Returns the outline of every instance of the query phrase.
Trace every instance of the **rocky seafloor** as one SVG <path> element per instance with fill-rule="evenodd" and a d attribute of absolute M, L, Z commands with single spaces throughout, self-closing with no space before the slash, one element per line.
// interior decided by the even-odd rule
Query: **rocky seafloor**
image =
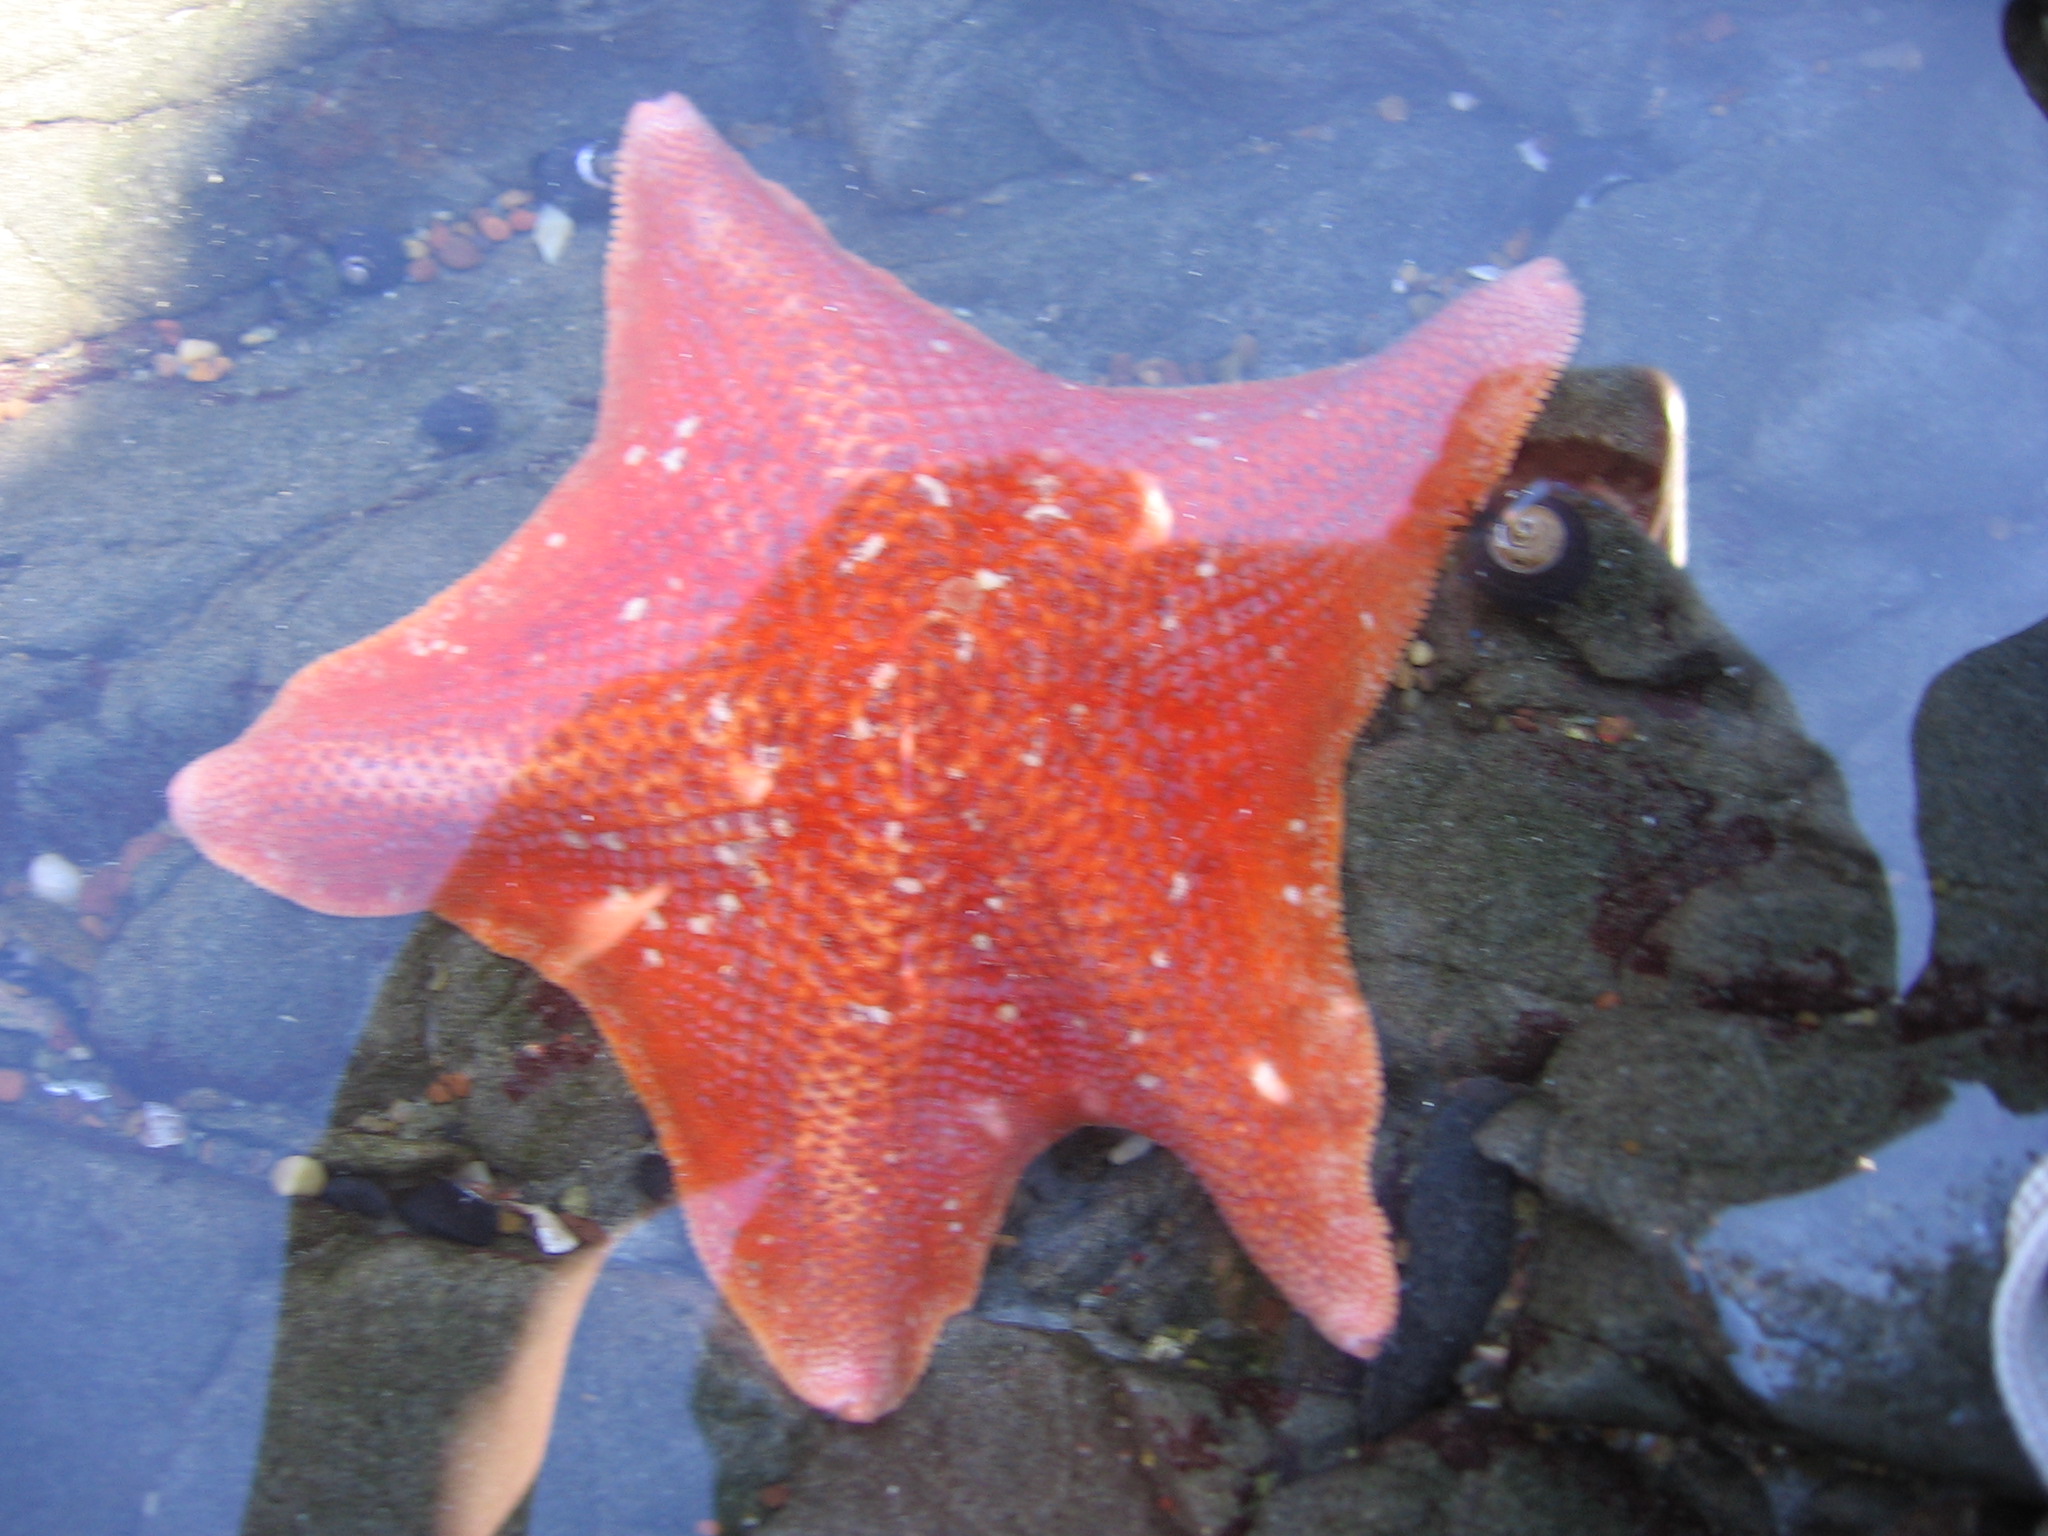
<path fill-rule="evenodd" d="M 220 1532 L 426 1530 L 447 1426 L 492 1378 L 555 1270 L 525 1227 L 464 1244 L 434 1222 L 273 1196 L 267 1170 L 303 1151 L 390 1199 L 486 1168 L 486 1192 L 554 1212 L 581 1241 L 642 1219 L 595 1283 L 526 1525 L 534 1531 L 892 1531 L 1965 1533 L 2031 1529 L 2040 1496 L 1992 1390 L 1985 1323 L 2004 1199 L 2048 1135 L 2042 700 L 2048 698 L 2041 314 L 2048 130 L 1997 54 L 1994 9 L 1965 6 L 1509 6 L 1164 0 L 1105 7 L 816 1 L 579 14 L 526 7 L 394 8 L 397 25 L 264 82 L 245 152 L 269 171 L 261 285 L 210 296 L 174 318 L 234 355 L 225 378 L 158 376 L 148 325 L 17 376 L 73 379 L 0 426 L 0 843 L 10 871 L 52 851 L 97 874 L 81 907 L 6 896 L 0 1202 L 13 1227 L 0 1250 L 0 1530 Z M 169 773 L 238 730 L 297 666 L 397 616 L 471 566 L 527 514 L 588 436 L 599 381 L 601 226 L 587 223 L 555 265 L 522 241 L 386 297 L 336 295 L 302 256 L 356 226 L 403 231 L 525 183 L 534 152 L 612 128 L 633 97 L 682 88 L 856 248 L 1039 364 L 1078 378 L 1165 383 L 1316 367 L 1379 345 L 1490 263 L 1555 251 L 1588 293 L 1586 361 L 1666 367 L 1694 407 L 1693 565 L 1682 575 L 1623 518 L 1600 521 L 1598 575 L 1568 606 L 1534 618 L 1497 611 L 1453 569 L 1424 628 L 1430 657 L 1363 735 L 1352 763 L 1346 918 L 1390 1067 L 1380 1179 L 1402 1235 L 1410 1321 L 1372 1367 L 1336 1356 L 1279 1305 L 1170 1154 L 1083 1132 L 1033 1166 L 983 1289 L 910 1404 L 877 1427 L 834 1425 L 795 1405 L 719 1312 L 649 1171 L 645 1124 L 581 1014 L 441 923 L 324 919 L 267 897 L 153 834 Z M 420 434 L 420 411 L 460 387 L 496 408 L 490 440 L 459 453 Z M 1898 928 L 1917 985 L 1894 987 Z"/>

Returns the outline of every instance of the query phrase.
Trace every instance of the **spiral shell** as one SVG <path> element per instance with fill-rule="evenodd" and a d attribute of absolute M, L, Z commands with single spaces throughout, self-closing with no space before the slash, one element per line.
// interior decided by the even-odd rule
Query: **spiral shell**
<path fill-rule="evenodd" d="M 1498 606 L 1517 613 L 1543 612 L 1571 599 L 1583 587 L 1593 568 L 1592 539 L 1583 513 L 1597 502 L 1572 487 L 1548 480 L 1538 480 L 1506 494 L 1476 521 L 1466 567 L 1469 576 Z"/>

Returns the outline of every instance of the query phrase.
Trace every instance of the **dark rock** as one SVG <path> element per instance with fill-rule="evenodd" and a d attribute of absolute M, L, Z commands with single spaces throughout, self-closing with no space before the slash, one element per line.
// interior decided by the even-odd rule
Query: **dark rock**
<path fill-rule="evenodd" d="M 1290 1485 L 1267 1500 L 1252 1528 L 1253 1536 L 1632 1536 L 1649 1529 L 1675 1536 L 1708 1536 L 1709 1529 L 1699 1513 L 1656 1485 L 1631 1461 L 1593 1443 L 1538 1443 L 1503 1425 L 1445 1418 L 1373 1450 L 1368 1460 Z M 1743 1526 L 1715 1529 L 1712 1536 L 1737 1536 Z M 1774 1528 L 1759 1523 L 1748 1528 L 1759 1536 Z"/>
<path fill-rule="evenodd" d="M 1981 1029 L 1995 1030 L 2011 1056 L 2022 1056 L 2048 1019 L 2048 797 L 2041 792 L 2048 779 L 2048 620 L 1959 660 L 1929 687 L 1914 724 L 1914 759 L 1919 778 L 1918 823 L 1936 903 L 1935 961 L 1907 1002 L 1907 1026 L 1922 1038 Z M 2044 1075 L 2034 1072 L 2025 1087 L 2009 1072 L 2001 1091 L 2041 1103 Z"/>
<path fill-rule="evenodd" d="M 1364 992 L 1374 1007 L 1396 1102 L 1429 1098 L 1432 1084 L 1496 1072 L 1501 1063 L 1540 1058 L 1556 1039 L 1615 1005 L 1681 1010 L 1736 995 L 1766 997 L 1781 980 L 1821 967 L 1823 1008 L 1843 1015 L 1884 994 L 1892 940 L 1883 874 L 1851 825 L 1839 775 L 1802 734 L 1783 691 L 1705 609 L 1683 576 L 1624 519 L 1589 503 L 1594 575 L 1578 598 L 1538 618 L 1499 614 L 1460 581 L 1447 582 L 1422 630 L 1433 651 L 1427 690 L 1390 698 L 1355 750 L 1348 792 L 1346 919 Z"/>
<path fill-rule="evenodd" d="M 771 1529 L 782 1536 L 818 1533 L 968 1530 L 993 1536 L 1051 1531 L 1113 1531 L 1134 1536 L 1183 1536 L 1194 1527 L 1175 1517 L 1134 1411 L 1108 1366 L 1076 1341 L 964 1318 L 948 1328 L 939 1348 L 941 1364 L 902 1408 L 873 1427 L 820 1422 L 814 1449 L 788 1479 L 763 1488 L 722 1490 L 721 1517 L 733 1525 L 775 1508 Z"/>
<path fill-rule="evenodd" d="M 471 390 L 459 388 L 437 397 L 420 412 L 420 431 L 444 454 L 471 452 L 485 447 L 497 433 L 499 412 L 488 400 Z"/>
<path fill-rule="evenodd" d="M 301 1513 L 317 1508 L 324 1531 L 347 1536 L 424 1536 L 434 1530 L 445 1446 L 469 1405 L 504 1375 L 530 1307 L 557 1270 L 485 1249 L 411 1238 L 380 1240 L 363 1234 L 360 1221 L 311 1202 L 294 1202 L 291 1223 L 292 1264 L 288 1271 L 260 1459 L 242 1530 L 249 1536 L 286 1536 L 304 1529 Z"/>

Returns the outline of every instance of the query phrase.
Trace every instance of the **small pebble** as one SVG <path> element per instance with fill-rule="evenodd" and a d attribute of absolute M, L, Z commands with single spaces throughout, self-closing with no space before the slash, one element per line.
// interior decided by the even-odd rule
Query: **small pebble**
<path fill-rule="evenodd" d="M 217 356 L 221 353 L 218 343 L 200 338 L 185 338 L 177 343 L 175 354 L 180 363 L 187 365 Z"/>
<path fill-rule="evenodd" d="M 416 283 L 431 281 L 439 275 L 440 267 L 429 255 L 409 260 L 405 270 L 407 280 Z"/>
<path fill-rule="evenodd" d="M 274 1192 L 282 1198 L 321 1196 L 329 1182 L 326 1166 L 319 1159 L 305 1155 L 291 1155 L 279 1159 L 270 1169 L 269 1180 Z"/>
<path fill-rule="evenodd" d="M 479 233 L 495 244 L 510 239 L 514 231 L 506 219 L 495 214 L 485 213 L 476 220 Z"/>
<path fill-rule="evenodd" d="M 524 233 L 532 231 L 537 224 L 538 216 L 532 208 L 520 207 L 512 210 L 506 215 L 506 221 L 514 232 Z"/>
<path fill-rule="evenodd" d="M 1471 93 L 1463 91 L 1454 91 L 1449 94 L 1447 100 L 1452 109 L 1461 112 L 1469 112 L 1480 106 L 1479 98 Z"/>
<path fill-rule="evenodd" d="M 1436 658 L 1434 647 L 1426 640 L 1418 639 L 1411 642 L 1407 649 L 1407 659 L 1410 665 L 1417 668 L 1425 668 L 1433 664 Z"/>
<path fill-rule="evenodd" d="M 77 904 L 85 882 L 84 872 L 61 853 L 45 852 L 34 857 L 27 867 L 27 883 L 32 894 L 42 900 L 62 907 L 71 907 Z"/>
<path fill-rule="evenodd" d="M 182 370 L 184 377 L 193 382 L 212 383 L 224 377 L 233 367 L 233 359 L 217 354 L 184 364 Z"/>
<path fill-rule="evenodd" d="M 392 1215 L 392 1202 L 382 1187 L 369 1179 L 354 1175 L 340 1175 L 328 1178 L 319 1196 L 324 1202 L 338 1208 L 376 1221 Z"/>
<path fill-rule="evenodd" d="M 0 1069 L 0 1103 L 17 1103 L 26 1095 L 29 1082 L 27 1074 L 20 1069 Z"/>
<path fill-rule="evenodd" d="M 276 339 L 280 333 L 276 326 L 262 325 L 243 332 L 238 339 L 239 344 L 246 347 L 255 347 L 265 345 Z"/>
<path fill-rule="evenodd" d="M 446 225 L 436 225 L 428 232 L 427 243 L 434 257 L 443 267 L 456 271 L 469 270 L 482 264 L 483 253 L 474 240 Z"/>
<path fill-rule="evenodd" d="M 498 1209 L 493 1203 L 446 1179 L 426 1183 L 402 1194 L 395 1202 L 396 1213 L 410 1228 L 424 1235 L 441 1237 L 471 1246 L 488 1246 L 498 1233 Z"/>
<path fill-rule="evenodd" d="M 470 390 L 456 389 L 435 399 L 422 410 L 419 420 L 421 433 L 431 440 L 443 454 L 454 454 L 481 449 L 492 439 L 497 427 L 497 412 L 488 400 Z"/>

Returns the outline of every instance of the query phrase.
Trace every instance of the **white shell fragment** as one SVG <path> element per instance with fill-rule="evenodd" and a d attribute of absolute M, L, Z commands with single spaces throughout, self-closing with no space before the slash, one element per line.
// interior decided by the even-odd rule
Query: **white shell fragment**
<path fill-rule="evenodd" d="M 273 1191 L 282 1198 L 312 1197 L 324 1192 L 328 1179 L 327 1169 L 319 1159 L 305 1155 L 289 1155 L 278 1160 L 270 1169 L 269 1180 Z"/>
<path fill-rule="evenodd" d="M 537 212 L 532 237 L 537 250 L 543 260 L 550 265 L 558 263 L 576 232 L 575 219 L 553 204 L 545 204 Z"/>
<path fill-rule="evenodd" d="M 183 1144 L 188 1138 L 188 1126 L 185 1116 L 173 1106 L 155 1102 L 144 1102 L 135 1112 L 130 1122 L 135 1140 L 145 1148 L 160 1149 Z"/>
<path fill-rule="evenodd" d="M 1147 1154 L 1156 1144 L 1149 1138 L 1135 1132 L 1127 1135 L 1105 1154 L 1106 1161 L 1115 1166 L 1122 1166 L 1135 1161 Z"/>
<path fill-rule="evenodd" d="M 529 1203 L 507 1202 L 528 1219 L 534 1241 L 543 1253 L 553 1256 L 569 1253 L 580 1247 L 581 1242 L 556 1213 L 544 1206 Z"/>
<path fill-rule="evenodd" d="M 47 851 L 30 860 L 26 873 L 27 883 L 32 894 L 42 900 L 65 907 L 75 906 L 81 894 L 85 880 L 85 873 L 62 854 Z"/>

